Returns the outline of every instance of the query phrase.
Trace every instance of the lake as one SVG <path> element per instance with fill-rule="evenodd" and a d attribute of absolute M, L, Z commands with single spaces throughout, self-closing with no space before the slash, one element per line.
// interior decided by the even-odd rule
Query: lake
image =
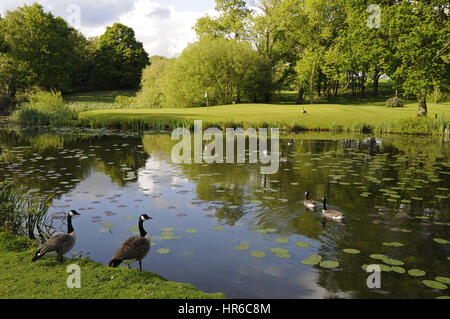
<path fill-rule="evenodd" d="M 3 181 L 11 181 L 42 197 L 55 192 L 50 210 L 57 230 L 66 231 L 65 214 L 72 208 L 83 214 L 72 221 L 77 232 L 77 243 L 69 255 L 87 256 L 106 265 L 123 240 L 137 233 L 137 217 L 144 212 L 154 219 L 144 223 L 144 228 L 152 237 L 152 249 L 143 262 L 143 268 L 161 275 L 169 280 L 190 283 L 207 292 L 223 292 L 229 298 L 433 298 L 450 293 L 424 284 L 424 280 L 435 281 L 435 277 L 449 277 L 450 251 L 448 241 L 450 237 L 450 143 L 443 138 L 395 136 L 371 136 L 323 133 L 305 133 L 283 136 L 279 146 L 289 159 L 275 175 L 261 175 L 259 164 L 173 164 L 169 155 L 176 141 L 171 141 L 170 132 L 147 132 L 142 134 L 107 130 L 30 128 L 12 126 L 0 128 L 0 175 Z M 312 198 L 319 201 L 326 194 L 329 208 L 340 210 L 346 214 L 346 222 L 324 221 L 319 210 L 310 212 L 303 205 L 305 191 L 309 191 Z M 371 264 L 381 264 L 381 289 L 370 289 L 367 285 L 368 274 L 364 269 Z M 287 140 L 295 138 L 295 146 L 288 146 Z"/>

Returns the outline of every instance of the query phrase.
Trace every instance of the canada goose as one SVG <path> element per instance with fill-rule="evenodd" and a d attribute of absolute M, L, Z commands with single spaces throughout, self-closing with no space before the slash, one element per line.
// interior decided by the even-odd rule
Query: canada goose
<path fill-rule="evenodd" d="M 322 215 L 327 218 L 333 219 L 338 221 L 343 220 L 345 216 L 342 212 L 335 210 L 328 210 L 327 205 L 327 201 L 325 197 L 322 198 L 323 204 Z"/>
<path fill-rule="evenodd" d="M 292 139 L 288 142 L 288 146 L 290 147 L 294 146 L 294 140 Z"/>
<path fill-rule="evenodd" d="M 319 204 L 315 201 L 310 199 L 310 195 L 308 191 L 306 192 L 305 193 L 305 197 L 304 206 L 310 209 L 315 209 L 318 205 Z"/>
<path fill-rule="evenodd" d="M 303 106 L 302 109 L 302 114 L 306 114 L 307 113 L 305 109 L 304 108 Z"/>
<path fill-rule="evenodd" d="M 281 154 L 280 161 L 283 162 L 287 162 L 288 160 L 288 159 L 284 154 L 284 152 L 281 152 Z"/>
<path fill-rule="evenodd" d="M 57 257 L 57 260 L 63 263 L 63 255 L 68 252 L 74 247 L 76 240 L 76 234 L 72 225 L 72 217 L 76 216 L 81 214 L 72 209 L 67 216 L 68 229 L 67 233 L 63 234 L 59 234 L 53 237 L 48 240 L 36 251 L 34 256 L 31 262 L 34 262 L 45 256 L 50 257 Z"/>
<path fill-rule="evenodd" d="M 143 227 L 143 221 L 153 219 L 146 214 L 144 214 L 139 217 L 139 226 L 140 236 L 135 236 L 131 237 L 124 241 L 120 248 L 117 250 L 112 259 L 108 264 L 108 265 L 112 267 L 116 267 L 123 263 L 128 264 L 129 269 L 131 264 L 137 261 L 139 262 L 139 269 L 142 270 L 142 261 L 148 253 L 151 246 L 149 238 L 146 237 L 147 233 Z"/>

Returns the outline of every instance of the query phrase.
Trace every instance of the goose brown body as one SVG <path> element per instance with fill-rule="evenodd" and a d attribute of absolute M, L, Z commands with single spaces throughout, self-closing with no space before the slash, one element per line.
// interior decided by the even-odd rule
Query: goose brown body
<path fill-rule="evenodd" d="M 69 213 L 67 218 L 68 222 L 68 229 L 67 233 L 61 234 L 56 235 L 45 242 L 35 253 L 31 262 L 35 262 L 45 256 L 52 257 L 56 257 L 61 263 L 63 260 L 63 255 L 70 251 L 74 247 L 76 240 L 76 234 L 73 228 L 71 220 L 73 216 L 79 215 L 77 212 L 72 210 Z"/>
<path fill-rule="evenodd" d="M 116 252 L 113 257 L 109 262 L 108 265 L 112 267 L 116 267 L 123 263 L 128 264 L 128 267 L 130 267 L 129 265 L 137 261 L 139 262 L 139 269 L 142 270 L 142 260 L 146 257 L 149 252 L 151 247 L 151 243 L 149 238 L 147 238 L 147 234 L 143 227 L 143 222 L 152 218 L 145 214 L 144 214 L 139 217 L 138 225 L 139 225 L 140 236 L 136 236 L 130 237 L 124 241 L 120 247 Z"/>
<path fill-rule="evenodd" d="M 345 215 L 341 212 L 337 210 L 329 210 L 327 207 L 327 201 L 325 197 L 323 197 L 323 205 L 322 214 L 324 217 L 340 221 L 341 219 L 342 221 L 345 217 Z"/>
<path fill-rule="evenodd" d="M 121 263 L 125 261 L 125 262 L 142 261 L 147 255 L 150 250 L 151 245 L 150 240 L 144 237 L 137 236 L 133 236 L 124 241 L 121 246 L 116 252 L 113 257 L 110 263 L 110 267 L 111 266 L 116 267 Z M 118 260 L 121 262 L 117 265 Z M 113 264 L 117 264 L 116 266 Z"/>

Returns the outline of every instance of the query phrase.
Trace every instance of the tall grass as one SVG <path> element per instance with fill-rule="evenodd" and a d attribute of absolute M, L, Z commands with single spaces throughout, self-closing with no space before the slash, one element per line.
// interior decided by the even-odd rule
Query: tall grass
<path fill-rule="evenodd" d="M 50 236 L 54 230 L 52 218 L 48 214 L 49 204 L 53 195 L 47 196 L 44 200 L 40 200 L 37 196 L 28 194 L 21 188 L 15 188 L 11 183 L 2 183 L 0 186 L 0 226 L 3 230 L 11 233 L 15 235 L 25 235 L 32 239 L 34 239 L 38 233 L 43 241 Z"/>
<path fill-rule="evenodd" d="M 23 103 L 11 116 L 11 121 L 22 125 L 39 126 L 45 125 L 58 126 L 71 124 L 72 121 L 76 119 L 77 114 L 70 109 L 65 103 L 60 92 L 54 91 L 46 92 L 48 91 L 37 90 L 27 95 L 28 102 Z"/>

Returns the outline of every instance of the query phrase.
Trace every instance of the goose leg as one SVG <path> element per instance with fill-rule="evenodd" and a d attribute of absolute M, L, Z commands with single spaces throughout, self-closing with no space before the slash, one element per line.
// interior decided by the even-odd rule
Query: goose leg
<path fill-rule="evenodd" d="M 130 264 L 128 264 L 128 269 L 131 269 Z"/>
<path fill-rule="evenodd" d="M 139 268 L 141 272 L 142 270 L 142 262 L 143 261 L 139 260 Z"/>

